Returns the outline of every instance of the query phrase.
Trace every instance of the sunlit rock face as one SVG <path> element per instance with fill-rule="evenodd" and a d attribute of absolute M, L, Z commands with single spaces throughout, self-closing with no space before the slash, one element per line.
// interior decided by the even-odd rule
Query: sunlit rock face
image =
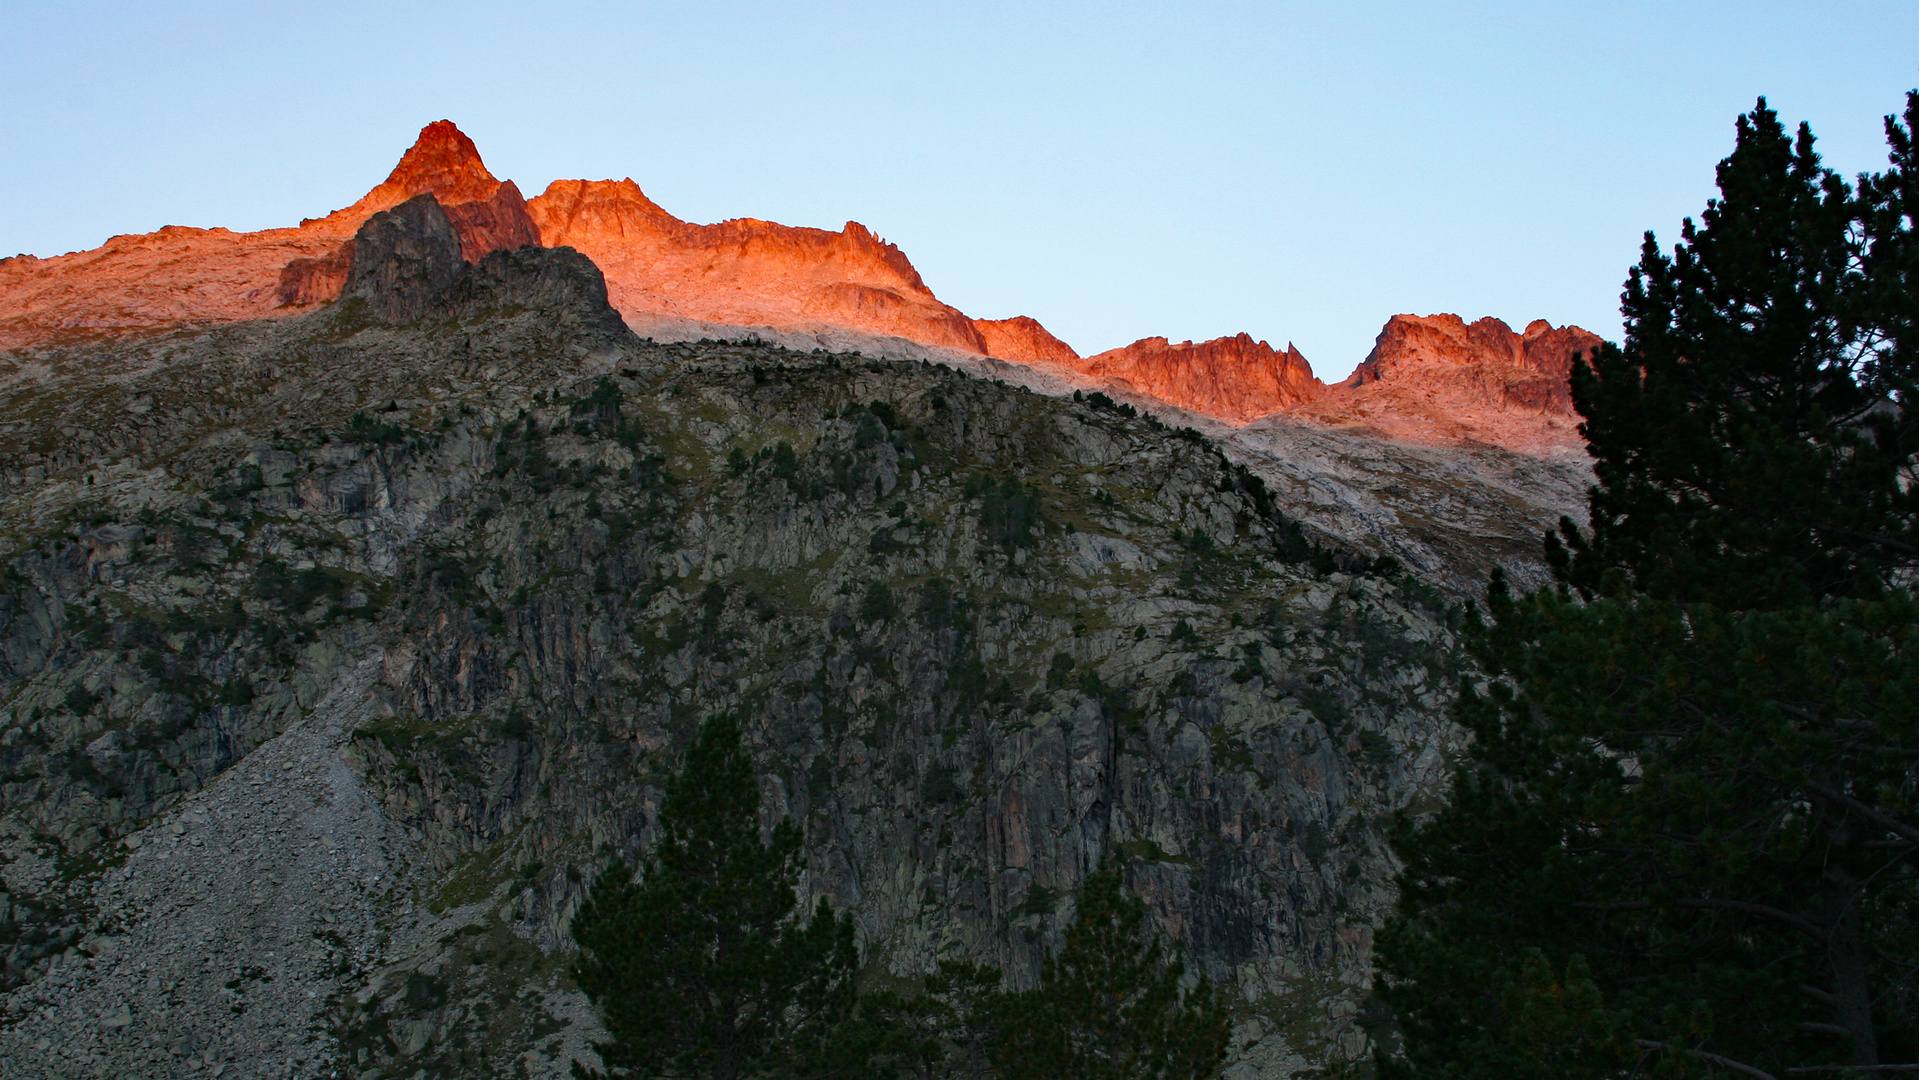
<path fill-rule="evenodd" d="M 367 219 L 422 194 L 434 195 L 458 235 L 464 260 L 475 262 L 489 252 L 539 242 L 517 187 L 491 176 L 472 141 L 447 120 L 428 125 L 388 177 L 352 205 L 295 227 L 238 233 L 222 228 L 165 227 L 153 233 L 117 236 L 99 248 L 50 258 L 23 256 L 0 261 L 0 349 L 68 336 L 260 318 L 301 311 L 338 298 L 351 262 L 350 239 Z"/>
<path fill-rule="evenodd" d="M 1050 363 L 1073 367 L 1077 366 L 1081 358 L 1071 347 L 1048 331 L 1036 320 L 1026 315 L 1002 320 L 971 320 L 985 343 L 987 354 L 994 357 L 1024 363 Z"/>
<path fill-rule="evenodd" d="M 616 181 L 557 180 L 528 204 L 545 246 L 571 246 L 593 259 L 605 272 L 613 304 L 632 322 L 653 314 L 712 323 L 787 328 L 826 324 L 984 354 L 989 350 L 980 332 L 965 315 L 938 300 L 903 253 L 855 221 L 838 232 L 789 226 L 755 219 L 736 219 L 705 226 L 682 221 L 652 202 L 631 179 Z"/>
<path fill-rule="evenodd" d="M 433 194 L 443 206 L 492 199 L 502 183 L 487 170 L 475 144 L 450 121 L 440 120 L 422 129 L 414 145 L 405 153 L 388 178 L 351 207 L 337 213 L 343 215 L 368 214 L 386 209 L 420 194 Z"/>
<path fill-rule="evenodd" d="M 1188 341 L 1174 344 L 1162 337 L 1147 338 L 1085 359 L 1077 365 L 1085 373 L 1122 380 L 1138 391 L 1180 407 L 1232 423 L 1243 423 L 1319 397 L 1325 389 L 1304 357 L 1290 344 L 1282 352 L 1244 333 L 1198 343 Z"/>
<path fill-rule="evenodd" d="M 463 260 L 474 264 L 491 252 L 539 244 L 539 235 L 517 186 L 510 181 L 500 183 L 491 198 L 444 205 L 445 212 L 460 241 Z"/>
<path fill-rule="evenodd" d="M 356 229 L 374 215 L 392 209 L 422 195 L 433 195 L 458 240 L 460 260 L 474 264 L 491 252 L 539 244 L 539 236 L 519 189 L 510 181 L 500 181 L 487 170 L 474 143 L 451 122 L 443 120 L 426 126 L 387 179 L 351 206 L 336 212 L 319 222 L 303 222 L 302 227 L 335 222 L 349 222 Z M 324 303 L 336 298 L 345 282 L 343 267 L 352 261 L 352 240 L 319 261 L 297 260 L 282 268 L 279 295 L 282 305 Z M 334 275 L 340 275 L 340 284 L 332 285 Z"/>
<path fill-rule="evenodd" d="M 284 308 L 324 304 L 340 295 L 346 283 L 352 263 L 354 240 L 347 240 L 331 252 L 316 258 L 297 258 L 290 260 L 281 268 L 276 295 L 280 307 Z"/>
<path fill-rule="evenodd" d="M 1484 443 L 1535 455 L 1583 456 L 1585 446 L 1570 399 L 1568 378 L 1574 356 L 1590 353 L 1602 343 L 1600 337 L 1575 326 L 1556 327 L 1537 319 L 1519 334 L 1497 318 L 1482 318 L 1471 323 L 1451 314 L 1420 316 L 1400 314 L 1387 321 L 1369 355 L 1352 376 L 1315 401 L 1289 411 L 1288 417 L 1339 427 L 1357 428 L 1402 441 L 1432 444 Z"/>
<path fill-rule="evenodd" d="M 1495 318 L 1468 323 L 1454 315 L 1393 316 L 1351 380 L 1325 387 L 1294 347 L 1278 350 L 1245 334 L 1197 343 L 1151 338 L 1085 358 L 1031 317 L 973 319 L 938 299 L 900 249 L 852 221 L 836 232 L 745 218 L 704 225 L 683 221 L 650 200 L 632 180 L 557 180 L 531 201 L 489 172 L 472 140 L 445 119 L 426 126 L 387 178 L 350 206 L 294 227 L 250 232 L 169 226 L 151 234 L 116 236 L 97 249 L 48 258 L 25 255 L 0 261 L 0 349 L 98 334 L 281 316 L 310 310 L 340 298 L 354 261 L 354 235 L 369 218 L 430 194 L 458 241 L 460 260 L 477 265 L 487 253 L 530 245 L 575 247 L 602 270 L 613 307 L 642 335 L 663 327 L 688 338 L 720 333 L 715 327 L 884 342 L 889 350 L 936 356 L 947 349 L 1041 367 L 1080 385 L 1102 385 L 1238 426 L 1269 417 L 1371 431 L 1420 443 L 1486 442 L 1529 452 L 1577 451 L 1567 378 L 1572 356 L 1597 346 L 1599 339 L 1583 330 L 1536 321 L 1519 334 Z"/>
<path fill-rule="evenodd" d="M 1354 388 L 1392 378 L 1438 381 L 1463 375 L 1482 390 L 1489 402 L 1566 413 L 1573 411 L 1567 387 L 1573 356 L 1595 350 L 1602 340 L 1577 326 L 1555 327 L 1545 320 L 1534 320 L 1521 335 L 1497 318 L 1485 317 L 1468 324 L 1454 314 L 1423 316 L 1400 314 L 1389 320 L 1376 340 L 1375 347 L 1346 384 Z"/>
<path fill-rule="evenodd" d="M 154 233 L 116 237 L 98 249 L 45 259 L 27 256 L 0 261 L 0 349 L 78 333 L 123 331 L 284 315 L 334 300 L 345 286 L 354 232 L 369 218 L 420 195 L 433 195 L 460 239 L 461 257 L 473 264 L 492 251 L 534 244 L 575 246 L 604 268 L 615 306 L 627 317 L 662 316 L 731 325 L 843 328 L 985 355 L 990 346 L 970 318 L 936 299 L 901 250 L 851 221 L 839 233 L 743 218 L 705 226 L 681 221 L 654 204 L 632 181 L 557 181 L 529 206 L 515 185 L 492 176 L 472 141 L 447 120 L 426 126 L 389 176 L 352 205 L 295 227 L 247 233 L 171 226 Z M 1072 352 L 1032 323 L 999 335 L 1020 359 Z"/>

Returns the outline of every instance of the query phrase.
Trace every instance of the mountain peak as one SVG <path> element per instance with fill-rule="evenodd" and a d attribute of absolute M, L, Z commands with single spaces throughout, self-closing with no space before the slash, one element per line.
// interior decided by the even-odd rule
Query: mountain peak
<path fill-rule="evenodd" d="M 1355 388 L 1393 376 L 1395 370 L 1462 368 L 1487 364 L 1533 372 L 1562 384 L 1569 373 L 1573 356 L 1589 352 L 1601 343 L 1598 337 L 1576 326 L 1555 327 L 1547 320 L 1533 320 L 1521 335 L 1500 319 L 1487 316 L 1468 323 L 1456 314 L 1444 313 L 1426 316 L 1395 314 L 1378 335 L 1373 349 L 1345 385 Z M 1548 394 L 1551 407 L 1563 412 L 1571 410 L 1570 397 L 1562 387 Z"/>
<path fill-rule="evenodd" d="M 381 186 L 403 199 L 422 194 L 433 194 L 443 206 L 492 198 L 500 183 L 486 168 L 475 144 L 450 121 L 442 119 L 426 125 Z"/>
<path fill-rule="evenodd" d="M 1290 343 L 1283 351 L 1244 333 L 1196 343 L 1189 340 L 1175 344 L 1162 337 L 1151 337 L 1085 359 L 1076 366 L 1090 374 L 1121 379 L 1135 389 L 1181 407 L 1238 425 L 1317 398 L 1326 390 L 1323 384 L 1313 376 L 1309 362 Z"/>

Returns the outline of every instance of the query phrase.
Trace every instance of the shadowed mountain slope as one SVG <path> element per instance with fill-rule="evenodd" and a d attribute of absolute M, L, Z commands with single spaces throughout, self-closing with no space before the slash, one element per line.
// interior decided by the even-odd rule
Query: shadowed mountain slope
<path fill-rule="evenodd" d="M 660 785 L 701 716 L 739 715 L 770 807 L 804 831 L 807 892 L 853 913 L 870 979 L 913 981 L 947 958 L 989 961 L 1026 986 L 1063 931 L 1067 895 L 1110 856 L 1164 931 L 1235 1003 L 1234 1076 L 1289 1077 L 1358 1053 L 1372 933 L 1393 901 L 1382 831 L 1392 812 L 1439 799 L 1459 733 L 1448 723 L 1458 611 L 1426 585 L 1299 527 L 1290 497 L 1235 464 L 1214 440 L 1099 401 L 1044 395 L 948 366 L 723 343 L 649 344 L 623 326 L 594 263 L 570 249 L 521 247 L 462 260 L 450 216 L 429 192 L 372 214 L 358 231 L 341 301 L 295 316 L 0 353 L 0 880 L 17 934 L 0 945 L 0 1073 L 82 1075 L 565 1076 L 596 1028 L 565 973 L 567 920 L 608 859 L 640 860 L 656 840 Z"/>

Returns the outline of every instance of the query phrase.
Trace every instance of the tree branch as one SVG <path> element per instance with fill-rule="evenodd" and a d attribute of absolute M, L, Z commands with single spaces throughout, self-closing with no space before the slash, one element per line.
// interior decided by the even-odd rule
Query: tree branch
<path fill-rule="evenodd" d="M 1919 829 L 1902 823 L 1871 806 L 1839 790 L 1819 782 L 1809 780 L 1802 785 L 1805 789 L 1844 806 L 1870 821 L 1910 841 L 1919 843 Z"/>
<path fill-rule="evenodd" d="M 1775 699 L 1771 699 L 1771 704 L 1789 714 L 1810 723 L 1829 723 L 1841 728 L 1866 731 L 1877 731 L 1879 727 L 1877 722 L 1860 718 L 1836 718 L 1829 720 L 1809 710 Z"/>
<path fill-rule="evenodd" d="M 1778 1080 L 1773 1075 L 1758 1068 L 1719 1055 L 1697 1050 L 1685 1051 L 1698 1058 L 1759 1080 Z M 1682 1048 L 1676 1047 L 1667 1043 L 1643 1039 L 1638 1039 L 1637 1043 L 1640 1047 L 1649 1050 L 1660 1050 L 1670 1052 L 1681 1052 Z"/>
<path fill-rule="evenodd" d="M 1703 909 L 1720 909 L 1740 912 L 1766 918 L 1790 926 L 1822 942 L 1829 938 L 1828 931 L 1807 919 L 1767 905 L 1735 900 L 1681 900 L 1675 902 L 1676 906 Z"/>
<path fill-rule="evenodd" d="M 1837 999 L 1831 994 L 1823 990 L 1807 984 L 1802 984 L 1797 988 L 1803 993 L 1826 1006 L 1834 1006 L 1838 1004 Z"/>
<path fill-rule="evenodd" d="M 1859 530 L 1841 526 L 1825 526 L 1827 530 L 1839 535 L 1858 540 L 1863 540 L 1879 544 L 1910 555 L 1919 554 L 1919 549 L 1911 545 L 1881 533 Z"/>
<path fill-rule="evenodd" d="M 1786 911 L 1765 905 L 1745 901 L 1716 899 L 1680 899 L 1667 902 L 1673 907 L 1703 910 L 1725 910 L 1758 916 L 1793 927 L 1821 942 L 1827 941 L 1828 931 L 1809 920 Z M 1647 910 L 1657 906 L 1653 900 L 1640 900 L 1609 903 L 1577 902 L 1572 905 L 1575 909 L 1605 912 Z"/>
<path fill-rule="evenodd" d="M 1919 1064 L 1886 1064 L 1884 1065 L 1832 1065 L 1797 1067 L 1784 1070 L 1787 1075 L 1798 1075 L 1819 1073 L 1853 1071 L 1891 1073 L 1919 1073 Z"/>

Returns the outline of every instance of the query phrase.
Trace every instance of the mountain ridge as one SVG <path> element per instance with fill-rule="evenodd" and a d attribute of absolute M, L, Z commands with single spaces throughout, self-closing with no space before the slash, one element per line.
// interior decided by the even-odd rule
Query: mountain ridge
<path fill-rule="evenodd" d="M 677 323 L 804 332 L 826 329 L 991 357 L 1055 372 L 1088 387 L 1122 389 L 1235 426 L 1279 415 L 1308 424 L 1373 431 L 1390 438 L 1439 444 L 1487 442 L 1528 453 L 1568 454 L 1584 449 L 1567 416 L 1569 358 L 1600 340 L 1582 329 L 1533 322 L 1523 334 L 1450 315 L 1393 317 L 1351 379 L 1327 386 L 1292 344 L 1279 351 L 1245 333 L 1176 344 L 1154 337 L 1085 357 L 1030 316 L 976 319 L 939 300 L 902 250 L 855 221 L 834 232 L 743 217 L 706 225 L 682 221 L 651 200 L 633 180 L 557 180 L 531 199 L 487 169 L 476 145 L 450 121 L 427 124 L 386 178 L 349 206 L 292 227 L 247 233 L 171 226 L 146 234 L 116 236 L 92 251 L 0 260 L 0 349 L 94 334 L 282 317 L 332 302 L 346 285 L 353 235 L 369 218 L 421 195 L 433 195 L 460 238 L 461 258 L 473 264 L 491 252 L 530 244 L 577 249 L 601 268 L 613 306 L 637 330 Z"/>

